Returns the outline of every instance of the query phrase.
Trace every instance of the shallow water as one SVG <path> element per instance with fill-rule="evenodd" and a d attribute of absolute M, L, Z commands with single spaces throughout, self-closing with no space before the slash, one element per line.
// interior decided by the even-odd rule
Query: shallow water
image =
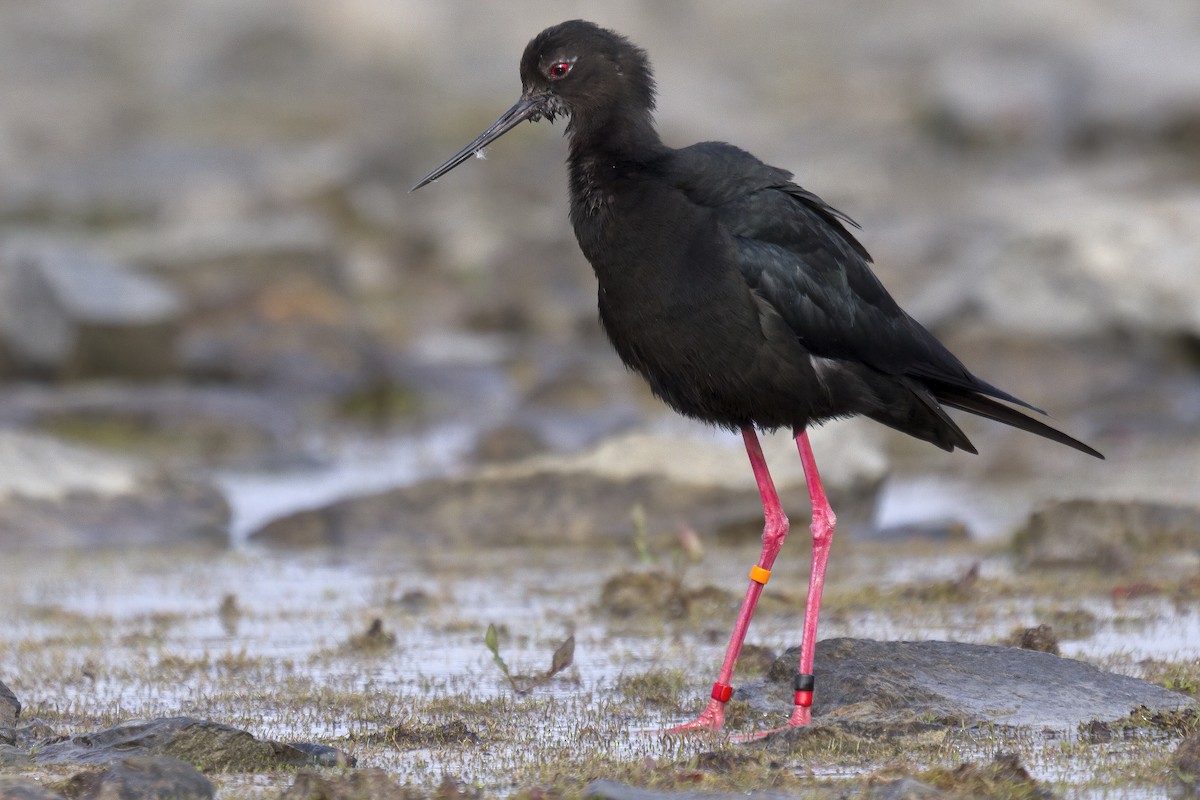
<path fill-rule="evenodd" d="M 396 546 L 380 552 L 316 551 L 294 553 L 245 547 L 224 553 L 133 552 L 18 554 L 3 560 L 4 595 L 0 605 L 6 636 L 0 659 L 1 673 L 29 680 L 28 658 L 63 658 L 70 665 L 97 658 L 118 670 L 162 657 L 212 661 L 235 657 L 304 663 L 305 673 L 368 680 L 381 691 L 453 689 L 467 683 L 475 695 L 494 696 L 509 691 L 482 642 L 487 624 L 503 626 L 503 654 L 515 671 L 544 669 L 555 645 L 573 632 L 577 641 L 574 680 L 553 682 L 542 692 L 564 696 L 611 681 L 624 671 L 717 664 L 732 616 L 689 622 L 611 620 L 596 608 L 604 581 L 621 570 L 641 568 L 632 549 L 582 547 L 409 553 Z M 1094 634 L 1062 644 L 1065 654 L 1095 661 L 1188 658 L 1200 654 L 1200 613 L 1162 597 L 1137 598 L 1117 605 L 1102 596 L 990 598 L 984 606 L 924 604 L 918 601 L 858 608 L 837 598 L 864 581 L 878 587 L 927 584 L 957 579 L 978 556 L 971 553 L 917 552 L 898 558 L 897 545 L 864 545 L 834 554 L 821 637 L 852 636 L 882 639 L 946 639 L 987 643 L 1007 635 L 1014 626 L 1035 624 L 1042 609 L 1066 606 L 1088 612 L 1095 618 Z M 799 547 L 785 552 L 771 582 L 788 600 L 756 619 L 749 640 L 780 650 L 797 639 L 808 560 Z M 686 586 L 726 589 L 735 603 L 758 547 L 749 542 L 737 547 L 709 546 L 702 563 L 688 565 L 682 574 Z M 377 617 L 398 637 L 395 649 L 367 659 L 338 649 Z M 981 576 L 1004 576 L 1004 558 L 984 556 Z M 224 623 L 217 610 L 225 595 L 234 595 L 240 614 Z M 166 708 L 171 705 L 171 688 L 159 686 L 153 691 Z M 52 657 L 29 651 L 34 645 L 56 652 Z M 699 668 L 695 683 L 702 688 L 707 669 Z M 673 574 L 670 558 L 659 566 Z"/>

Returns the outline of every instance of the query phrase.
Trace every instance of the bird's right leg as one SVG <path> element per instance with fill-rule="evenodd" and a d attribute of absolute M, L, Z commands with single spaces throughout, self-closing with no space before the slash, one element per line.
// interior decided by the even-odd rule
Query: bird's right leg
<path fill-rule="evenodd" d="M 750 582 L 732 633 L 730 641 L 707 707 L 695 720 L 664 731 L 672 733 L 694 730 L 718 730 L 724 723 L 724 705 L 731 698 L 733 691 L 730 681 L 758 600 L 770 574 L 770 570 L 788 533 L 789 521 L 784 513 L 772 480 L 754 427 L 746 426 L 741 430 L 763 505 L 765 520 L 762 551 L 758 562 L 750 571 Z"/>

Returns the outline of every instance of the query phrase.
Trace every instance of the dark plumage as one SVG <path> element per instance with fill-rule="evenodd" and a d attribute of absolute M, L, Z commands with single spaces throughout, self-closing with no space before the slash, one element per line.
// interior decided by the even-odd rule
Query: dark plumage
<path fill-rule="evenodd" d="M 521 60 L 522 98 L 482 135 L 415 186 L 425 186 L 522 121 L 568 115 L 571 220 L 578 242 L 598 278 L 600 320 L 620 358 L 648 380 L 653 392 L 682 414 L 744 433 L 768 518 L 760 567 L 770 568 L 787 529 L 753 430 L 791 427 L 796 433 L 814 504 L 814 575 L 806 621 L 801 676 L 809 674 L 820 586 L 834 518 L 826 503 L 804 431 L 808 426 L 833 418 L 862 415 L 948 450 L 977 451 L 943 406 L 990 418 L 1101 458 L 1096 450 L 1007 405 L 1039 410 L 975 376 L 931 334 L 898 306 L 869 268 L 870 255 L 849 229 L 855 222 L 791 180 L 792 175 L 724 142 L 706 142 L 675 150 L 662 143 L 653 125 L 654 83 L 646 53 L 621 36 L 579 19 L 546 29 L 528 44 Z M 745 629 L 739 620 L 726 662 L 730 673 Z M 711 707 L 693 726 L 719 727 L 721 715 Z M 753 583 L 746 599 L 750 613 L 758 596 Z M 717 687 L 728 686 L 725 667 Z M 807 708 L 793 722 L 807 721 Z"/>

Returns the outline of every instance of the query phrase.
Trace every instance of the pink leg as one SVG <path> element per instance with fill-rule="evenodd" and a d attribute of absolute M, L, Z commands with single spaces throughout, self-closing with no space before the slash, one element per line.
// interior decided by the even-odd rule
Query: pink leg
<path fill-rule="evenodd" d="M 812 520 L 810 528 L 812 536 L 812 566 L 802 639 L 802 646 L 797 677 L 794 708 L 788 726 L 808 724 L 811 720 L 814 655 L 820 605 L 826 569 L 836 518 L 826 498 L 806 431 L 800 430 L 795 437 L 803 465 L 812 507 Z"/>
<path fill-rule="evenodd" d="M 811 720 L 811 706 L 813 695 L 813 663 L 820 602 L 833 531 L 836 519 L 827 501 L 806 432 L 801 429 L 796 435 L 796 441 L 802 461 L 813 510 L 811 530 L 813 540 L 811 573 L 802 638 L 801 656 L 795 683 L 795 703 L 792 714 L 784 728 L 809 724 Z M 741 742 L 761 738 L 776 731 L 768 730 L 737 737 Z"/>
<path fill-rule="evenodd" d="M 752 570 L 750 583 L 734 627 L 724 659 L 708 705 L 697 719 L 665 731 L 669 733 L 693 730 L 719 730 L 724 722 L 724 706 L 732 694 L 731 679 L 755 608 L 772 566 L 788 533 L 788 520 L 783 511 L 767 467 L 757 435 L 752 427 L 744 427 L 742 434 L 763 504 L 765 520 L 763 535 L 763 546 L 758 565 Z"/>

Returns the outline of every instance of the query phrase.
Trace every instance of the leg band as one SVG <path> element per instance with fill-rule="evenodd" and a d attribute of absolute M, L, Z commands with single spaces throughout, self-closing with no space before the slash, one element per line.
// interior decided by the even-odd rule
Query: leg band
<path fill-rule="evenodd" d="M 796 673 L 794 677 L 794 688 L 795 692 L 794 699 L 795 705 L 805 707 L 811 707 L 813 700 L 813 695 L 815 684 L 815 677 L 811 674 L 806 674 Z"/>
<path fill-rule="evenodd" d="M 733 687 L 727 684 L 718 682 L 713 685 L 711 694 L 712 698 L 723 703 L 729 701 L 733 692 Z"/>
<path fill-rule="evenodd" d="M 771 574 L 770 570 L 764 569 L 757 565 L 755 565 L 750 570 L 749 576 L 750 580 L 765 586 L 769 579 Z"/>

